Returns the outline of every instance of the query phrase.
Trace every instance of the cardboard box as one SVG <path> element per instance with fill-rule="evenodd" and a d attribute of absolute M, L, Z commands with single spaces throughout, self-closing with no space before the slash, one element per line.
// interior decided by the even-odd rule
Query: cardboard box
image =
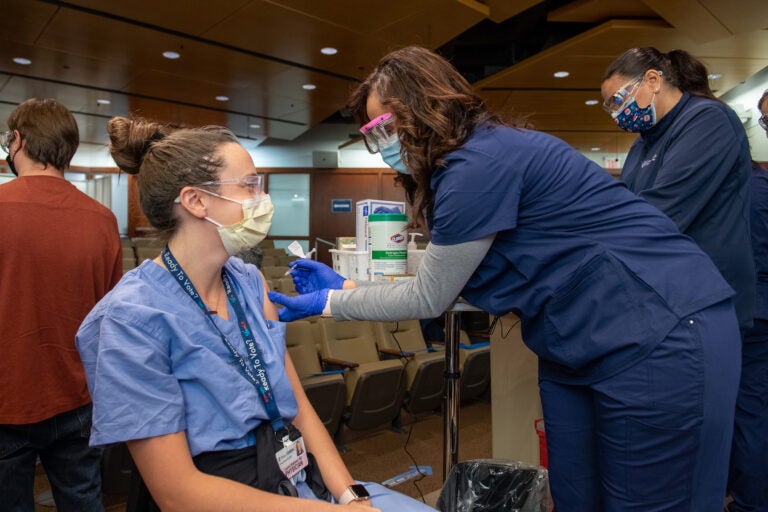
<path fill-rule="evenodd" d="M 367 199 L 356 202 L 356 249 L 359 251 L 369 251 L 369 235 L 367 223 L 367 218 L 370 213 L 405 213 L 405 203 L 397 201 L 389 201 L 373 199 Z M 379 208 L 387 210 L 383 212 L 377 212 Z"/>

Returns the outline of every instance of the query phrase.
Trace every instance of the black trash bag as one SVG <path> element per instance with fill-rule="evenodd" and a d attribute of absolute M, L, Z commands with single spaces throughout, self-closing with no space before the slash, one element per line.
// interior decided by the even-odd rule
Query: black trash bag
<path fill-rule="evenodd" d="M 548 471 L 541 466 L 532 466 L 516 462 L 492 459 L 479 459 L 463 462 L 453 466 L 444 484 L 436 506 L 441 512 L 548 512 L 551 508 L 551 501 L 548 491 Z"/>

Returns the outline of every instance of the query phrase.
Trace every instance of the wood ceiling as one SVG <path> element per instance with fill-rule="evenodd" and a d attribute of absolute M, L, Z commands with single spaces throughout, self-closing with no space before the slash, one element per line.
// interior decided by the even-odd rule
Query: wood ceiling
<path fill-rule="evenodd" d="M 711 85 L 722 94 L 768 65 L 768 6 L 764 0 L 523 0 L 418 0 L 379 2 L 352 0 L 130 0 L 1 0 L 5 29 L 0 37 L 0 121 L 3 126 L 10 111 L 28 97 L 56 97 L 76 113 L 83 142 L 106 143 L 105 122 L 114 115 L 139 115 L 168 122 L 227 125 L 242 138 L 257 144 L 267 139 L 292 140 L 330 118 L 337 120 L 351 87 L 366 76 L 385 52 L 412 43 L 435 49 L 456 49 L 471 28 L 506 23 L 530 9 L 544 9 L 549 27 L 577 24 L 587 28 L 475 81 L 475 87 L 494 109 L 527 117 L 537 129 L 553 133 L 585 152 L 596 146 L 606 153 L 624 153 L 634 137 L 620 132 L 599 106 L 586 106 L 586 100 L 598 99 L 601 76 L 612 59 L 629 47 L 652 45 L 664 51 L 682 47 L 701 59 L 713 73 L 723 74 Z M 161 55 L 168 50 L 179 52 L 181 58 L 170 61 Z M 337 47 L 337 55 L 322 55 L 322 47 Z M 554 71 L 569 70 L 568 78 L 553 78 Z M 478 51 L 470 58 L 482 65 L 484 52 Z M 13 62 L 15 56 L 32 60 L 28 66 Z M 304 83 L 316 85 L 315 90 L 303 90 Z M 228 96 L 228 102 L 217 101 L 216 96 Z"/>

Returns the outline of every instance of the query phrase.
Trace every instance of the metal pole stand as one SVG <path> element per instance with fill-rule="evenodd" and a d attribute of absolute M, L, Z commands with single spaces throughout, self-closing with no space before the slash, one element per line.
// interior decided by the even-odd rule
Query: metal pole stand
<path fill-rule="evenodd" d="M 459 362 L 460 357 L 459 350 L 461 317 L 461 313 L 465 311 L 482 311 L 459 299 L 444 313 L 445 321 L 445 389 L 443 407 L 444 426 L 443 431 L 444 442 L 443 453 L 443 482 L 445 481 L 451 469 L 458 461 L 459 408 L 460 404 L 460 380 L 461 376 Z"/>

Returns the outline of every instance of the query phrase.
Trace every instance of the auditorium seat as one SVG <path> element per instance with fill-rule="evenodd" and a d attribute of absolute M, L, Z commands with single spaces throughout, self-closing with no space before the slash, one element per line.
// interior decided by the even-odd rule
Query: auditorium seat
<path fill-rule="evenodd" d="M 373 322 L 379 348 L 392 350 L 404 365 L 406 376 L 405 384 L 406 390 L 404 405 L 408 411 L 415 414 L 439 409 L 442 403 L 445 365 L 445 355 L 443 350 L 429 349 L 423 337 L 420 325 L 418 320 L 408 320 L 396 322 Z"/>
<path fill-rule="evenodd" d="M 330 318 L 319 318 L 316 323 L 323 358 L 327 366 L 333 364 L 346 369 L 344 377 L 347 389 L 347 406 L 344 418 L 345 423 L 350 429 L 357 430 L 371 429 L 391 422 L 399 415 L 403 400 L 405 376 L 402 364 L 396 360 L 381 360 L 375 341 L 373 327 L 370 322 L 358 321 L 338 322 Z"/>
<path fill-rule="evenodd" d="M 309 321 L 300 320 L 286 324 L 286 343 L 288 352 L 299 376 L 305 392 L 310 402 L 331 436 L 335 435 L 339 427 L 346 403 L 346 388 L 343 376 L 343 370 L 332 372 L 325 372 L 321 365 L 320 357 L 314 337 L 312 325 Z"/>

